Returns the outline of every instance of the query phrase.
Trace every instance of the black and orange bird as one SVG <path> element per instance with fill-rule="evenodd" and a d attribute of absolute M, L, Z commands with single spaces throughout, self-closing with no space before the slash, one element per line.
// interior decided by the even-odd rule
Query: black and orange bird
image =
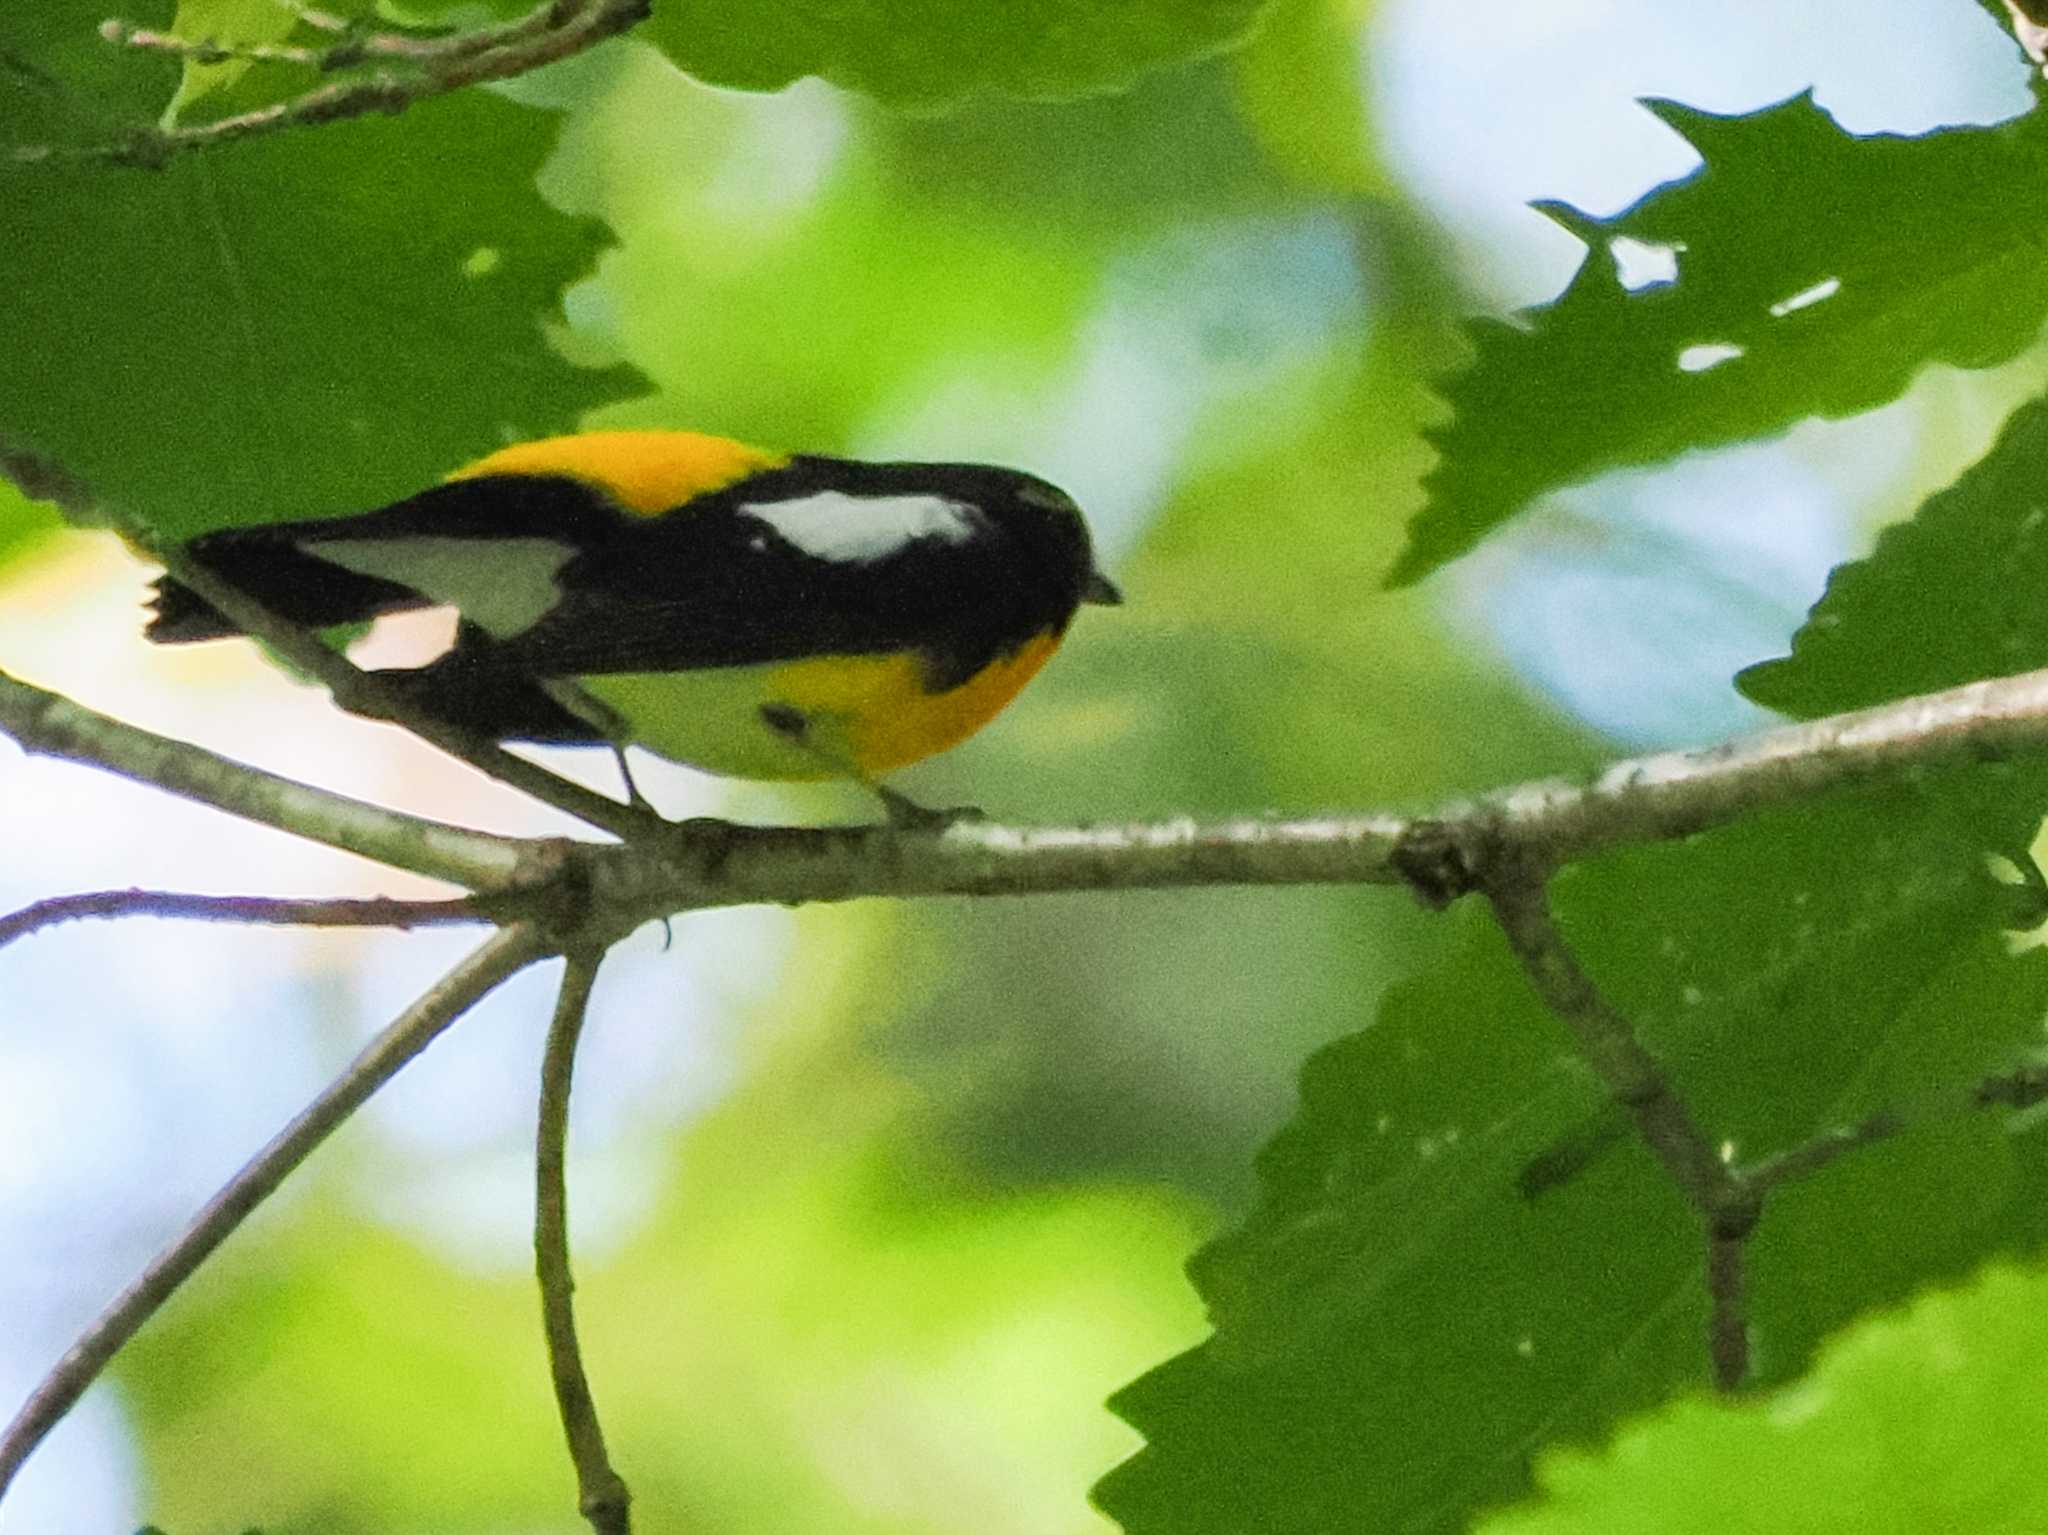
<path fill-rule="evenodd" d="M 1000 712 L 1055 652 L 1080 604 L 1122 600 L 1098 567 L 1075 501 L 1045 480 L 1011 469 L 959 463 L 883 463 L 768 451 L 682 430 L 574 434 L 509 446 L 462 468 L 431 489 L 363 514 L 215 531 L 186 545 L 187 556 L 283 618 L 318 628 L 444 605 L 459 615 L 453 645 L 427 665 L 381 672 L 417 709 L 496 741 L 632 745 L 714 773 L 764 780 L 852 779 L 877 790 L 897 820 L 919 820 L 917 807 L 878 783 L 881 776 L 959 743 Z M 168 575 L 158 581 L 148 638 L 175 644 L 234 636 L 238 627 Z"/>

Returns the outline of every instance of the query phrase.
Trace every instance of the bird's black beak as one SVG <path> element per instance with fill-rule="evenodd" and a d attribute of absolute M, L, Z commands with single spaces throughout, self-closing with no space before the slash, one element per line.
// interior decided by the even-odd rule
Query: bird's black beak
<path fill-rule="evenodd" d="M 1121 605 L 1123 597 L 1119 588 L 1098 571 L 1092 571 L 1084 587 L 1081 600 L 1091 604 L 1111 606 Z"/>

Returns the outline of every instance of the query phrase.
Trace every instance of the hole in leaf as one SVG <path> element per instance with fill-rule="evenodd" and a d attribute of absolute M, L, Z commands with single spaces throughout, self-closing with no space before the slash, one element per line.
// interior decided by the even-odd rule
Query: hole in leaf
<path fill-rule="evenodd" d="M 1769 314 L 1775 318 L 1781 318 L 1796 311 L 1830 298 L 1840 291 L 1841 284 L 1839 278 L 1831 276 L 1769 306 Z"/>
<path fill-rule="evenodd" d="M 1734 343 L 1718 342 L 1697 344 L 1685 348 L 1678 353 L 1677 362 L 1678 370 L 1689 373 L 1701 373 L 1745 355 L 1745 348 Z"/>
<path fill-rule="evenodd" d="M 1617 237 L 1608 243 L 1608 252 L 1615 264 L 1617 278 L 1626 289 L 1633 291 L 1657 284 L 1675 282 L 1678 276 L 1678 257 L 1680 246 L 1640 241 L 1627 237 Z"/>

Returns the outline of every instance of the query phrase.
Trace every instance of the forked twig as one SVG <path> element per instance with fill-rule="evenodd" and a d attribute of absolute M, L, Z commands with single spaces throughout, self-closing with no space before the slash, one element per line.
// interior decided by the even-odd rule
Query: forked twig
<path fill-rule="evenodd" d="M 1602 996 L 1566 942 L 1551 912 L 1543 869 L 1512 864 L 1493 871 L 1485 891 L 1508 942 L 1542 1000 L 1573 1032 L 1581 1054 L 1636 1125 L 1637 1132 L 1702 1220 L 1706 1244 L 1705 1276 L 1709 1303 L 1708 1343 L 1715 1384 L 1722 1390 L 1735 1390 L 1748 1378 L 1749 1354 L 1745 1312 L 1744 1246 L 1761 1213 L 1761 1196 L 1733 1171 L 1673 1087 L 1661 1066 L 1642 1046 L 1631 1024 Z"/>
<path fill-rule="evenodd" d="M 237 1228 L 341 1123 L 480 999 L 545 952 L 545 943 L 533 927 L 518 925 L 504 929 L 480 946 L 403 1012 L 207 1202 L 170 1244 L 108 1305 L 44 1377 L 0 1436 L 0 1497 L 29 1456 L 137 1331 Z"/>

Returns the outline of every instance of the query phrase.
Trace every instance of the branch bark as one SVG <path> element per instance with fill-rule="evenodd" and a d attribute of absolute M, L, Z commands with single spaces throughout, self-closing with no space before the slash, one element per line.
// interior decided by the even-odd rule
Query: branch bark
<path fill-rule="evenodd" d="M 579 1508 L 596 1535 L 630 1535 L 630 1493 L 611 1463 L 581 1355 L 574 1319 L 565 1169 L 569 1105 L 575 1056 L 601 954 L 574 952 L 569 954 L 544 1052 L 537 1128 L 535 1234 L 536 1268 L 552 1382 L 579 1489 Z"/>
<path fill-rule="evenodd" d="M 229 922 L 250 925 L 411 928 L 429 925 L 495 922 L 496 918 L 486 905 L 468 897 L 441 902 L 379 898 L 299 899 L 217 895 L 128 889 L 91 892 L 42 900 L 0 918 L 0 947 L 65 922 L 137 916 Z"/>
<path fill-rule="evenodd" d="M 546 843 L 499 837 L 393 811 L 308 786 L 105 716 L 0 672 L 0 733 L 13 737 L 25 750 L 91 765 L 263 824 L 397 868 L 475 889 L 512 889 L 542 876 L 550 860 Z"/>
<path fill-rule="evenodd" d="M 1902 772 L 2048 751 L 2048 669 L 1758 734 L 1701 752 L 1657 754 L 1618 763 L 1584 781 L 1540 780 L 1417 816 L 1381 813 L 1200 823 L 1185 819 L 1102 827 L 1019 827 L 960 822 L 934 832 L 889 827 L 751 828 L 710 821 L 665 826 L 620 845 L 514 841 L 424 821 L 312 790 L 105 718 L 0 675 L 0 729 L 29 747 L 106 767 L 287 830 L 499 894 L 495 912 L 528 916 L 479 954 L 492 983 L 544 950 L 595 952 L 642 922 L 694 909 L 759 902 L 838 901 L 870 896 L 984 895 L 1240 884 L 1405 883 L 1433 903 L 1484 888 L 1555 1009 L 1582 1028 L 1588 1053 L 1708 1220 L 1717 1290 L 1714 1348 L 1719 1376 L 1734 1381 L 1742 1369 L 1740 1243 L 1769 1175 L 1724 1189 L 1692 1130 L 1657 1111 L 1655 1084 L 1617 1043 L 1597 997 L 1528 893 L 1555 866 L 1628 844 L 1684 837 L 1762 810 Z M 312 1145 L 447 1022 L 430 996 L 383 1040 L 210 1205 L 198 1224 L 111 1309 L 0 1440 L 2 1480 L 140 1321 Z"/>
<path fill-rule="evenodd" d="M 1095 826 L 1020 826 L 964 821 L 930 833 L 876 825 L 836 827 L 745 827 L 717 821 L 655 822 L 618 847 L 502 838 L 397 813 L 307 787 L 110 719 L 0 673 L 0 729 L 29 749 L 86 762 L 330 845 L 473 888 L 531 888 L 552 878 L 587 880 L 596 924 L 613 933 L 687 910 L 755 903 L 790 904 L 884 896 L 997 895 L 1230 885 L 1405 884 L 1435 904 L 1481 888 L 1503 864 L 1547 869 L 1622 846 L 1683 838 L 1764 810 L 1914 770 L 2048 753 L 2048 669 L 1759 733 L 1700 751 L 1656 754 L 1620 761 L 1584 780 L 1536 780 L 1419 815 L 1374 811 L 1292 818 L 1240 817 L 1205 823 L 1189 818 Z"/>
<path fill-rule="evenodd" d="M 246 48 L 190 41 L 111 22 L 103 35 L 116 44 L 198 56 L 307 64 L 324 71 L 350 68 L 374 60 L 411 67 L 403 71 L 388 69 L 329 84 L 247 112 L 188 126 L 137 125 L 116 141 L 91 146 L 19 145 L 0 151 L 18 165 L 85 160 L 144 169 L 158 169 L 179 155 L 273 132 L 378 113 L 396 114 L 419 102 L 466 87 L 511 78 L 571 56 L 630 28 L 648 15 L 650 0 L 546 0 L 533 11 L 510 23 L 444 39 L 410 39 L 388 34 L 363 34 L 320 50 Z"/>
<path fill-rule="evenodd" d="M 1503 867 L 1551 868 L 1624 846 L 1679 839 L 1764 811 L 1906 772 L 2048 753 L 2048 669 L 1770 730 L 1700 751 L 1659 753 L 1620 761 L 1583 780 L 1537 780 L 1417 815 L 1369 811 L 1298 818 L 1245 817 L 1205 823 L 1186 818 L 1118 825 L 1029 827 L 960 821 L 936 833 L 904 833 L 886 827 L 756 828 L 697 822 L 676 826 L 665 838 L 602 862 L 593 894 L 598 906 L 632 922 L 713 906 L 845 900 L 872 896 L 995 895 L 1228 885 L 1405 884 L 1434 905 L 1480 889 Z"/>

